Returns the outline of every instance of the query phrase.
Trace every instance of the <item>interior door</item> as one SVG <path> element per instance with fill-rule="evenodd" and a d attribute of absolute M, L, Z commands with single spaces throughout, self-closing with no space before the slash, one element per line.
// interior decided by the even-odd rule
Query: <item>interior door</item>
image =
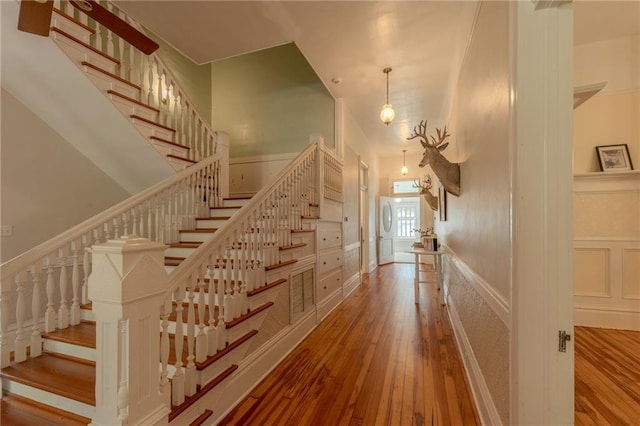
<path fill-rule="evenodd" d="M 379 217 L 378 253 L 378 264 L 381 265 L 393 262 L 394 258 L 394 232 L 393 221 L 394 217 L 393 210 L 393 199 L 389 197 L 380 196 L 379 207 L 380 214 Z"/>

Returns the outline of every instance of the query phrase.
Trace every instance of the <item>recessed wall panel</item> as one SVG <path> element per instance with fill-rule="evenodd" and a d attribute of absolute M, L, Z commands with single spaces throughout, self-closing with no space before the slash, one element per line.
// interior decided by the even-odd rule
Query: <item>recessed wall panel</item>
<path fill-rule="evenodd" d="M 640 299 L 640 249 L 632 248 L 627 248 L 623 250 L 622 259 L 623 263 L 622 272 L 622 296 L 626 299 Z"/>
<path fill-rule="evenodd" d="M 574 251 L 574 292 L 576 296 L 611 297 L 610 286 L 610 250 L 605 248 L 576 248 Z"/>

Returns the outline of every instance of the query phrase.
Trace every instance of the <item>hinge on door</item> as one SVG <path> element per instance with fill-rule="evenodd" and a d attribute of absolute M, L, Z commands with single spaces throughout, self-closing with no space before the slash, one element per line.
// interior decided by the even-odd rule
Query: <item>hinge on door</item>
<path fill-rule="evenodd" d="M 571 340 L 571 335 L 569 334 L 564 330 L 559 330 L 559 352 L 566 352 L 566 342 Z"/>

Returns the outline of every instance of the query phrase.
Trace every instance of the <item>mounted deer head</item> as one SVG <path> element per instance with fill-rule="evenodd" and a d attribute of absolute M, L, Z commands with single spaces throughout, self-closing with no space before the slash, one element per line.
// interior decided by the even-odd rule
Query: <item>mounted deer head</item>
<path fill-rule="evenodd" d="M 418 126 L 414 127 L 412 135 L 406 139 L 411 140 L 416 138 L 420 138 L 420 142 L 424 149 L 423 157 L 418 167 L 430 166 L 444 187 L 446 191 L 454 195 L 459 196 L 460 192 L 460 169 L 458 163 L 452 163 L 445 158 L 441 153 L 448 145 L 449 142 L 442 144 L 449 135 L 445 126 L 443 130 L 436 129 L 437 139 L 433 136 L 429 138 L 426 134 L 427 120 L 422 120 Z"/>
<path fill-rule="evenodd" d="M 438 197 L 433 195 L 430 191 L 432 187 L 432 183 L 430 175 L 426 175 L 424 180 L 421 182 L 416 181 L 412 187 L 420 188 L 420 193 L 425 199 L 428 204 L 432 210 L 437 211 L 438 209 Z"/>

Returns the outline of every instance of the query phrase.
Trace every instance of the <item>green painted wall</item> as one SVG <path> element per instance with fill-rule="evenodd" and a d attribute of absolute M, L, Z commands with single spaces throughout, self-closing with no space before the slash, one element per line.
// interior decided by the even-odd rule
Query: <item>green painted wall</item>
<path fill-rule="evenodd" d="M 211 83 L 211 64 L 198 65 L 162 40 L 150 31 L 146 29 L 146 34 L 160 45 L 159 53 L 161 58 L 192 101 L 197 110 L 208 123 L 211 124 L 211 100 L 212 96 Z"/>
<path fill-rule="evenodd" d="M 254 156 L 298 152 L 308 145 L 309 135 L 317 133 L 324 135 L 327 146 L 334 147 L 334 100 L 296 46 L 292 43 L 212 63 L 212 120 L 216 130 L 223 130 L 230 134 L 232 157 Z"/>

